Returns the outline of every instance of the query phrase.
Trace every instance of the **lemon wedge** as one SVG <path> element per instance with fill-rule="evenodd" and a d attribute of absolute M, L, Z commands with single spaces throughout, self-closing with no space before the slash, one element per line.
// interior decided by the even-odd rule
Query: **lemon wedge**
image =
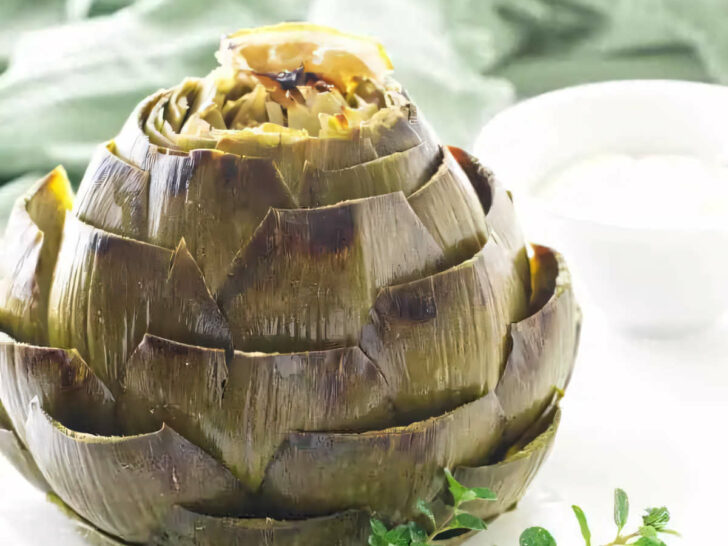
<path fill-rule="evenodd" d="M 383 46 L 373 39 L 347 34 L 325 26 L 307 23 L 284 23 L 266 27 L 240 30 L 223 38 L 217 56 L 221 65 L 237 71 L 249 71 L 263 73 L 277 73 L 296 70 L 303 67 L 306 72 L 311 72 L 334 84 L 342 90 L 346 90 L 355 78 L 367 78 L 381 82 L 394 68 Z"/>

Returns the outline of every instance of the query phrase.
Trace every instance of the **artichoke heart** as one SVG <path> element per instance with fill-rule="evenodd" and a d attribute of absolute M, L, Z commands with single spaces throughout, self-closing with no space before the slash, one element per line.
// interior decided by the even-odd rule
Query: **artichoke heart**
<path fill-rule="evenodd" d="M 500 500 L 475 509 L 492 518 L 517 503 L 551 448 L 561 415 L 557 400 L 569 382 L 578 344 L 580 315 L 564 260 L 552 249 L 525 243 L 510 196 L 485 167 L 463 150 L 442 145 L 406 92 L 392 77 L 392 65 L 380 43 L 316 25 L 291 23 L 237 32 L 223 38 L 217 57 L 221 65 L 204 78 L 191 78 L 142 100 L 116 137 L 98 146 L 75 197 L 61 166 L 39 181 L 15 206 L 0 248 L 0 449 L 30 481 L 47 492 L 90 533 L 109 543 L 207 545 L 358 546 L 367 544 L 371 514 L 393 525 L 416 517 L 418 501 L 442 503 L 445 467 L 468 485 L 494 488 Z"/>

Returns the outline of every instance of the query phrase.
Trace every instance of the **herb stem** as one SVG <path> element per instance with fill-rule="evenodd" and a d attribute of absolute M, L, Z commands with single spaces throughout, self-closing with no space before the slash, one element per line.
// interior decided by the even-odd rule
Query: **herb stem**
<path fill-rule="evenodd" d="M 624 536 L 618 535 L 614 540 L 614 541 L 607 544 L 604 546 L 612 546 L 627 545 L 629 540 L 636 538 L 640 535 L 638 531 L 629 535 Z"/>

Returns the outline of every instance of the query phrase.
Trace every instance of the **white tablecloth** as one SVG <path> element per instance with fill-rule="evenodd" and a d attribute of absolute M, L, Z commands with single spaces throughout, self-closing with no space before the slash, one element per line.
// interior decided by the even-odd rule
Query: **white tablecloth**
<path fill-rule="evenodd" d="M 599 545 L 609 541 L 613 536 L 612 497 L 614 487 L 621 487 L 629 493 L 633 507 L 630 527 L 636 527 L 643 507 L 667 504 L 673 515 L 674 525 L 685 537 L 668 542 L 690 546 L 713 543 L 715 525 L 722 525 L 728 487 L 728 473 L 725 462 L 728 413 L 728 319 L 709 332 L 687 338 L 657 341 L 635 339 L 613 331 L 605 324 L 598 311 L 583 304 L 585 317 L 582 341 L 575 374 L 563 403 L 564 413 L 555 448 L 518 509 L 496 520 L 488 531 L 469 542 L 473 546 L 517 546 L 519 533 L 531 524 L 549 527 L 561 546 L 571 546 L 583 544 L 569 506 L 575 503 L 584 507 Z M 84 543 L 58 509 L 25 482 L 0 457 L 0 544 L 19 546 L 80 546 Z"/>

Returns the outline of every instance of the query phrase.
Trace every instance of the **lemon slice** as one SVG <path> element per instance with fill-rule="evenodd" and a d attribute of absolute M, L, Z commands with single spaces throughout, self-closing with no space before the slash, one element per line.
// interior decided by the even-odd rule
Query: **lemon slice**
<path fill-rule="evenodd" d="M 220 64 L 238 71 L 251 71 L 265 73 L 278 73 L 286 70 L 291 71 L 303 67 L 305 71 L 317 74 L 343 90 L 347 89 L 354 78 L 363 77 L 381 82 L 394 68 L 383 46 L 373 39 L 347 34 L 328 27 L 307 23 L 284 23 L 278 25 L 238 31 L 223 38 L 217 56 Z"/>

